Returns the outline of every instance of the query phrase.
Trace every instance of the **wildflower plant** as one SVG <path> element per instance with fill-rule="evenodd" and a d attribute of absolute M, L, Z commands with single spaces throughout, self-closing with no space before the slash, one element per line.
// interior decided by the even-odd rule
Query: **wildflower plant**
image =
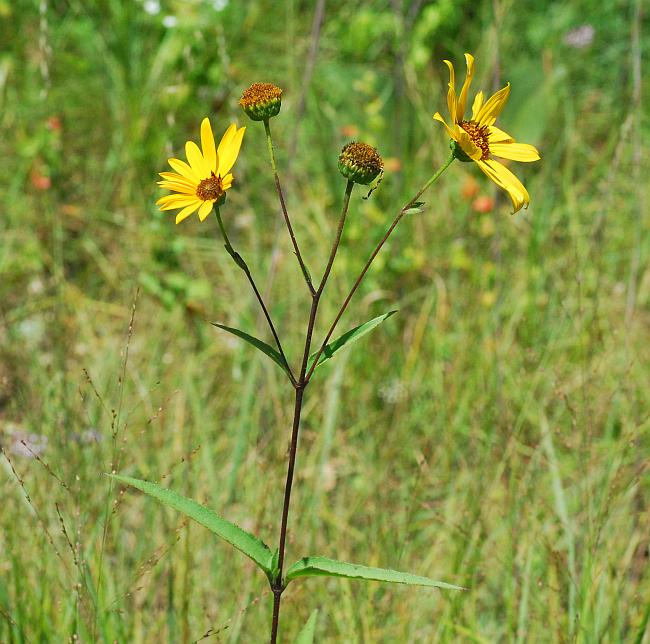
<path fill-rule="evenodd" d="M 344 562 L 324 556 L 304 555 L 287 567 L 285 560 L 292 486 L 294 481 L 301 415 L 306 392 L 318 368 L 331 359 L 342 349 L 367 334 L 396 312 L 390 311 L 349 330 L 333 340 L 334 333 L 377 255 L 404 217 L 422 211 L 421 198 L 455 160 L 475 162 L 484 173 L 510 196 L 515 212 L 529 203 L 530 197 L 522 183 L 493 156 L 520 161 L 536 161 L 540 155 L 532 145 L 518 143 L 493 124 L 505 105 L 510 89 L 509 83 L 485 102 L 481 91 L 474 100 L 470 118 L 465 119 L 467 96 L 474 71 L 474 58 L 466 53 L 467 75 L 460 94 L 456 94 L 454 67 L 450 61 L 445 61 L 449 69 L 448 105 L 451 122 L 447 123 L 438 112 L 433 117 L 443 123 L 450 138 L 451 153 L 443 164 L 400 209 L 381 237 L 358 275 L 323 338 L 315 343 L 314 330 L 323 294 L 341 243 L 355 184 L 366 185 L 379 182 L 383 174 L 383 162 L 378 150 L 363 142 L 350 142 L 343 147 L 338 160 L 338 167 L 345 181 L 340 215 L 324 273 L 318 282 L 314 282 L 302 254 L 291 222 L 277 169 L 269 120 L 280 113 L 282 90 L 271 83 L 255 83 L 244 92 L 240 102 L 243 111 L 254 121 L 261 121 L 264 126 L 272 172 L 283 217 L 305 284 L 311 307 L 305 326 L 303 351 L 297 366 L 288 359 L 275 324 L 246 262 L 232 246 L 221 213 L 227 194 L 235 180 L 232 170 L 238 157 L 246 128 L 230 124 L 216 147 L 209 118 L 204 118 L 200 130 L 201 147 L 189 140 L 185 147 L 187 162 L 173 158 L 168 161 L 174 172 L 162 172 L 159 186 L 173 191 L 156 202 L 162 211 L 177 210 L 177 225 L 196 211 L 202 222 L 214 211 L 227 253 L 245 274 L 268 324 L 273 340 L 273 346 L 242 330 L 215 323 L 220 328 L 247 342 L 270 358 L 283 372 L 295 395 L 283 504 L 278 513 L 279 532 L 277 548 L 272 549 L 263 541 L 195 501 L 154 483 L 114 474 L 115 479 L 143 491 L 201 524 L 252 560 L 267 577 L 273 599 L 269 640 L 274 644 L 278 638 L 282 595 L 290 583 L 309 576 L 328 576 L 432 587 L 450 591 L 464 590 L 460 586 L 405 572 Z M 312 642 L 314 636 L 315 618 L 313 613 L 297 641 Z"/>

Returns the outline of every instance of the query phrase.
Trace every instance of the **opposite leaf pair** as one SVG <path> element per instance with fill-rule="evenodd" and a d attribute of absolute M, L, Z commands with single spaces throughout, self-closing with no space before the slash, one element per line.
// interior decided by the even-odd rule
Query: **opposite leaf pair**
<path fill-rule="evenodd" d="M 211 510 L 194 501 L 151 482 L 118 475 L 111 475 L 115 480 L 135 488 L 155 498 L 164 504 L 184 514 L 209 530 L 251 559 L 266 575 L 272 586 L 277 579 L 277 557 L 264 542 L 236 525 L 224 519 Z M 461 587 L 408 573 L 347 563 L 320 556 L 310 556 L 301 559 L 288 568 L 284 577 L 281 581 L 284 587 L 297 578 L 311 576 L 324 576 L 341 577 L 458 590 L 464 590 Z"/>

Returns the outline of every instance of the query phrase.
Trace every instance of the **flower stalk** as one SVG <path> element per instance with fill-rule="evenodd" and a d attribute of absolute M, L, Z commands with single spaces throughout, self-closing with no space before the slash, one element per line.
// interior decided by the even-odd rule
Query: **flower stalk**
<path fill-rule="evenodd" d="M 333 265 L 340 243 L 349 207 L 350 197 L 355 184 L 349 179 L 346 185 L 341 215 L 339 219 L 337 230 L 324 273 L 318 288 L 313 294 L 309 317 L 306 330 L 305 341 L 300 372 L 296 385 L 293 420 L 283 504 L 281 519 L 278 553 L 278 570 L 277 575 L 272 585 L 272 590 L 274 598 L 271 633 L 271 643 L 276 644 L 279 622 L 281 597 L 284 590 L 283 575 L 290 501 L 294 475 L 301 415 L 304 393 L 308 383 L 306 375 L 314 327 L 316 322 L 319 304 Z"/>
<path fill-rule="evenodd" d="M 269 119 L 264 119 L 264 125 L 268 150 L 273 172 L 276 189 L 287 229 L 294 249 L 294 253 L 297 259 L 305 281 L 312 297 L 315 295 L 315 291 L 310 274 L 302 257 L 298 244 L 290 219 L 286 205 L 277 169 L 274 147 L 270 128 Z"/>
<path fill-rule="evenodd" d="M 240 254 L 233 248 L 226 231 L 221 215 L 219 207 L 214 208 L 219 227 L 224 243 L 224 247 L 235 263 L 245 274 L 252 288 L 268 324 L 279 352 L 285 364 L 286 370 L 292 385 L 296 386 L 296 380 L 290 365 L 287 359 L 277 332 L 274 324 L 260 292 L 253 278 L 250 270 L 247 264 Z"/>
<path fill-rule="evenodd" d="M 447 160 L 429 179 L 421 188 L 400 210 L 390 226 L 371 254 L 339 310 L 325 337 L 320 347 L 306 376 L 307 383 L 310 380 L 321 356 L 335 329 L 353 297 L 363 280 L 372 263 L 383 246 L 406 213 L 418 200 L 437 180 L 451 164 L 455 158 L 453 152 Z"/>

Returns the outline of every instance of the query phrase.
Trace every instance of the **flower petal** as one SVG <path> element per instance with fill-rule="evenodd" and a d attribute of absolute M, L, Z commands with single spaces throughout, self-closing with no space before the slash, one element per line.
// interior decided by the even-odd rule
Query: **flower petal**
<path fill-rule="evenodd" d="M 206 116 L 201 123 L 201 143 L 202 153 L 209 170 L 216 173 L 217 169 L 217 155 L 215 146 L 215 142 L 209 119 Z"/>
<path fill-rule="evenodd" d="M 199 209 L 198 214 L 200 221 L 204 221 L 212 210 L 214 201 L 209 200 L 208 201 L 204 201 L 201 205 Z"/>
<path fill-rule="evenodd" d="M 502 130 L 492 125 L 488 127 L 489 134 L 488 139 L 489 144 L 496 143 L 514 142 L 514 138 L 510 135 Z"/>
<path fill-rule="evenodd" d="M 222 181 L 223 189 L 226 190 L 230 188 L 232 186 L 234 179 L 233 175 L 229 173 L 224 177 L 223 177 Z"/>
<path fill-rule="evenodd" d="M 160 209 L 164 211 L 179 208 L 183 208 L 197 202 L 200 204 L 202 202 L 195 196 L 174 195 L 170 195 L 160 199 L 156 202 Z"/>
<path fill-rule="evenodd" d="M 474 144 L 469 135 L 465 130 L 458 128 L 459 129 L 457 140 L 463 152 L 472 159 L 476 161 L 480 160 L 483 154 L 482 150 Z"/>
<path fill-rule="evenodd" d="M 472 120 L 477 121 L 477 116 L 483 104 L 484 100 L 484 95 L 483 91 L 479 91 L 475 97 L 472 108 Z"/>
<path fill-rule="evenodd" d="M 490 143 L 490 153 L 502 158 L 523 162 L 532 162 L 540 160 L 540 156 L 536 148 L 529 144 L 510 142 L 502 143 Z"/>
<path fill-rule="evenodd" d="M 204 179 L 210 176 L 210 169 L 205 160 L 197 144 L 192 141 L 187 141 L 185 145 L 186 156 L 193 171 L 202 179 Z"/>
<path fill-rule="evenodd" d="M 442 61 L 446 64 L 449 70 L 450 78 L 448 89 L 447 102 L 452 123 L 457 123 L 456 113 L 457 115 L 457 100 L 455 90 L 455 71 L 452 63 L 448 60 Z"/>
<path fill-rule="evenodd" d="M 229 145 L 233 137 L 237 130 L 237 127 L 235 123 L 231 123 L 224 133 L 219 144 L 218 152 L 217 152 L 219 159 L 222 155 L 222 154 Z"/>
<path fill-rule="evenodd" d="M 196 185 L 200 182 L 201 179 L 189 165 L 185 162 L 181 160 L 173 158 L 169 158 L 168 161 L 169 165 L 181 175 Z"/>
<path fill-rule="evenodd" d="M 477 164 L 486 175 L 500 187 L 506 191 L 510 197 L 513 205 L 513 214 L 523 207 L 528 207 L 530 199 L 529 195 L 526 189 L 516 176 L 502 164 L 492 159 L 484 161 L 478 161 Z"/>
<path fill-rule="evenodd" d="M 218 155 L 219 160 L 218 175 L 222 177 L 229 173 L 235 162 L 238 156 L 246 128 L 244 127 L 237 130 L 235 125 L 233 124 L 227 130 L 219 146 Z M 225 135 L 229 135 L 228 139 L 224 144 Z M 231 128 L 235 128 L 234 134 L 232 129 Z"/>
<path fill-rule="evenodd" d="M 447 131 L 448 135 L 455 141 L 457 137 L 455 130 L 449 127 L 439 112 L 436 112 L 433 116 L 434 119 L 442 123 Z"/>
<path fill-rule="evenodd" d="M 510 85 L 508 82 L 505 87 L 498 91 L 486 101 L 479 111 L 476 119 L 478 122 L 479 126 L 488 126 L 493 125 L 506 103 L 510 92 Z"/>
<path fill-rule="evenodd" d="M 183 197 L 183 195 L 173 194 L 169 194 L 161 197 L 156 201 L 156 205 L 165 205 L 168 203 L 172 202 L 180 197 Z"/>
<path fill-rule="evenodd" d="M 179 183 L 185 183 L 189 186 L 194 186 L 195 183 L 183 176 L 177 173 L 173 172 L 163 172 L 159 173 L 162 178 L 167 180 L 172 181 Z"/>
<path fill-rule="evenodd" d="M 202 203 L 198 200 L 193 203 L 187 206 L 176 215 L 176 224 L 178 224 L 185 219 L 191 215 Z"/>
<path fill-rule="evenodd" d="M 169 181 L 158 181 L 158 185 L 162 188 L 168 189 L 182 194 L 191 195 L 195 194 L 196 190 L 193 186 L 188 186 L 185 184 Z"/>
<path fill-rule="evenodd" d="M 462 121 L 464 117 L 468 89 L 469 89 L 472 79 L 474 70 L 474 57 L 470 54 L 466 52 L 465 57 L 467 69 L 465 81 L 464 81 L 457 103 L 457 109 L 456 118 L 458 122 Z"/>

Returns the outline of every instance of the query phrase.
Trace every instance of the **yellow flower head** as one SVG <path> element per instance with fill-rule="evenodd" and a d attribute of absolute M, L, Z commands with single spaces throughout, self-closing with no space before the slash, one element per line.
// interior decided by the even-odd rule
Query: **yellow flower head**
<path fill-rule="evenodd" d="M 199 217 L 202 222 L 210 213 L 214 204 L 224 197 L 227 190 L 233 185 L 233 175 L 229 172 L 237 159 L 246 127 L 238 128 L 234 123 L 230 125 L 224 134 L 217 149 L 209 120 L 206 116 L 201 123 L 201 149 L 192 141 L 186 142 L 185 149 L 188 163 L 171 157 L 168 161 L 174 172 L 163 172 L 159 175 L 164 179 L 157 184 L 175 192 L 161 198 L 156 202 L 162 211 L 181 208 L 176 217 L 176 225 L 198 210 Z"/>
<path fill-rule="evenodd" d="M 463 160 L 474 161 L 479 167 L 494 183 L 507 192 L 513 203 L 514 212 L 528 206 L 530 199 L 528 192 L 519 179 L 501 163 L 495 160 L 493 156 L 527 163 L 541 159 L 536 148 L 528 144 L 518 143 L 508 134 L 493 125 L 507 102 L 510 90 L 509 83 L 486 101 L 482 91 L 478 92 L 474 100 L 470 119 L 465 119 L 467 96 L 474 72 L 474 57 L 466 52 L 467 74 L 459 95 L 455 92 L 455 71 L 452 63 L 447 60 L 443 61 L 449 69 L 450 79 L 447 100 L 451 123 L 447 124 L 438 111 L 433 118 L 443 123 L 451 139 L 456 142 Z"/>

